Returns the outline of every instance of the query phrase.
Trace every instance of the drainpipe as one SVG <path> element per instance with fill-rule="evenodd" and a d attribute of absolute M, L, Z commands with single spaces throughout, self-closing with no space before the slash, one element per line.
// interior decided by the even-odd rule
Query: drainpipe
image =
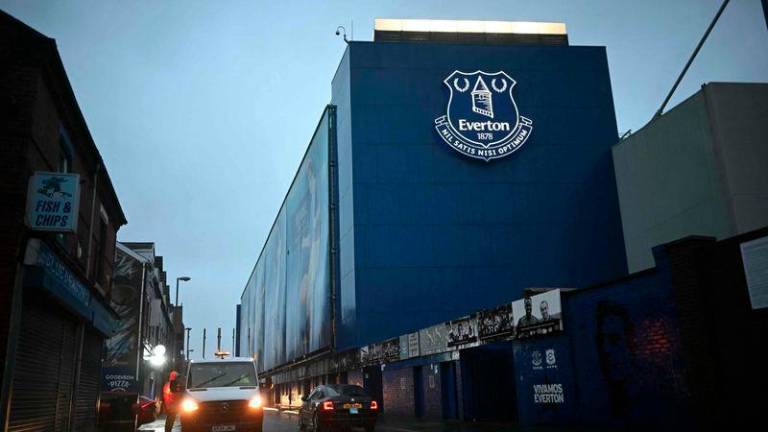
<path fill-rule="evenodd" d="M 88 235 L 88 254 L 86 262 L 86 274 L 89 278 L 91 274 L 92 243 L 93 243 L 92 237 L 94 225 L 95 210 L 99 173 L 101 169 L 101 163 L 97 162 L 93 183 L 92 194 L 91 210 L 90 215 L 90 223 Z M 99 283 L 96 280 L 95 283 Z"/>
<path fill-rule="evenodd" d="M 138 388 L 139 384 L 139 379 L 141 364 L 143 357 L 143 334 L 142 334 L 144 319 L 143 314 L 143 310 L 145 290 L 146 273 L 147 263 L 142 263 L 142 279 L 139 300 L 139 310 L 137 318 L 137 324 L 138 328 L 137 333 L 137 348 L 136 361 L 135 380 L 137 387 L 137 394 L 135 402 L 139 403 L 139 396 L 142 390 Z M 137 420 L 137 416 L 134 416 L 134 429 L 138 428 Z"/>

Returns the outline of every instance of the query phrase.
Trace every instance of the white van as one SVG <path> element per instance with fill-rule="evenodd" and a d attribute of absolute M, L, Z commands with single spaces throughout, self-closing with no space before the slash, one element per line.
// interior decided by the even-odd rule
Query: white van
<path fill-rule="evenodd" d="M 176 388 L 177 392 L 183 393 L 178 407 L 183 432 L 262 432 L 263 410 L 258 378 L 254 361 L 250 358 L 228 358 L 203 361 L 190 361 L 186 376 L 185 384 Z"/>

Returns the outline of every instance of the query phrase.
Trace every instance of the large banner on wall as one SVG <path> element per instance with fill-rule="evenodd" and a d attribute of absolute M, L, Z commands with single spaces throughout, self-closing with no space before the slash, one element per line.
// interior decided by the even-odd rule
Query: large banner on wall
<path fill-rule="evenodd" d="M 116 251 L 116 261 L 113 276 L 113 286 L 110 299 L 110 305 L 119 317 L 119 326 L 116 333 L 104 342 L 106 347 L 104 362 L 102 386 L 104 391 L 125 392 L 138 392 L 136 372 L 136 366 L 138 345 L 139 317 L 143 271 L 143 263 L 128 252 L 124 250 L 122 245 L 118 244 Z"/>
<path fill-rule="evenodd" d="M 512 302 L 513 316 L 516 320 L 516 329 L 515 336 L 519 338 L 540 335 L 545 335 L 557 331 L 562 330 L 562 308 L 559 288 Z"/>
<path fill-rule="evenodd" d="M 287 259 L 288 271 L 287 284 L 286 353 L 288 359 L 299 357 L 328 345 L 330 341 L 330 316 L 329 300 L 330 294 L 329 245 L 328 154 L 327 133 L 318 133 L 312 141 L 288 194 L 286 203 L 287 209 L 287 238 L 288 252 Z M 327 119 L 325 117 L 318 128 L 322 131 L 327 130 Z"/>
<path fill-rule="evenodd" d="M 331 342 L 330 266 L 329 159 L 329 117 L 326 111 L 311 142 L 268 237 L 267 241 L 241 298 L 241 304 L 248 310 L 242 322 L 241 347 L 250 347 L 251 353 L 256 359 L 260 370 L 267 370 L 307 354 L 329 346 Z"/>
<path fill-rule="evenodd" d="M 269 369 L 285 362 L 285 311 L 286 307 L 285 270 L 285 212 L 281 210 L 268 239 L 262 256 L 265 261 L 265 329 L 264 345 L 265 349 L 265 369 Z"/>

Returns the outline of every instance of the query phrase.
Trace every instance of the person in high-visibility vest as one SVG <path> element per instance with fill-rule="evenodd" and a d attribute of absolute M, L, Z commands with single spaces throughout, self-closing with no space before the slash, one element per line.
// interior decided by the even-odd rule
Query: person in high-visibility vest
<path fill-rule="evenodd" d="M 165 432 L 172 432 L 173 427 L 178 412 L 177 408 L 179 396 L 176 395 L 172 390 L 173 386 L 177 385 L 176 380 L 179 374 L 175 371 L 170 371 L 168 380 L 163 387 L 163 403 L 166 413 Z"/>

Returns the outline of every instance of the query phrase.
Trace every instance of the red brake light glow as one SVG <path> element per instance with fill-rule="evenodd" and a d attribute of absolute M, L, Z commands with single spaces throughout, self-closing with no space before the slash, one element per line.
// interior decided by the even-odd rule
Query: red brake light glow
<path fill-rule="evenodd" d="M 372 410 L 376 410 L 378 409 L 378 405 L 377 401 L 373 400 L 372 400 L 370 404 L 370 409 Z"/>
<path fill-rule="evenodd" d="M 333 402 L 331 401 L 324 401 L 322 404 L 322 410 L 328 411 L 329 410 L 333 410 L 334 408 Z"/>

